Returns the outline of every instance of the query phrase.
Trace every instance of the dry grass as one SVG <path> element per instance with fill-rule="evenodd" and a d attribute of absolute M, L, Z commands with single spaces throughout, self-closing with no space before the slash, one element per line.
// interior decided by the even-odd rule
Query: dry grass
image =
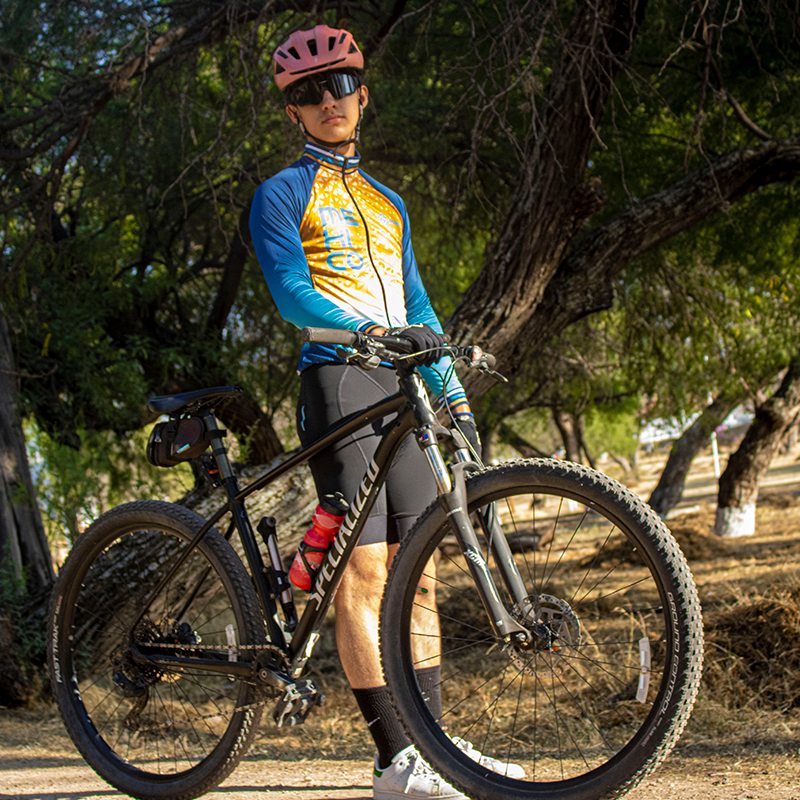
<path fill-rule="evenodd" d="M 707 655 L 705 660 L 704 679 L 707 689 L 722 705 L 732 709 L 746 707 L 784 711 L 800 707 L 800 586 L 783 588 L 773 587 L 769 595 L 743 598 L 726 609 L 709 614 L 706 619 Z"/>
<path fill-rule="evenodd" d="M 688 503 L 700 503 L 693 512 L 667 521 L 691 565 L 702 601 L 706 626 L 707 654 L 701 695 L 681 746 L 684 750 L 749 754 L 797 752 L 800 741 L 800 465 L 797 483 L 765 489 L 757 507 L 757 534 L 746 539 L 721 541 L 713 536 L 714 513 L 713 496 L 690 496 Z M 372 758 L 374 748 L 343 675 L 335 646 L 330 618 L 314 654 L 315 677 L 329 699 L 326 707 L 315 712 L 304 726 L 285 730 L 273 727 L 268 707 L 250 756 L 290 760 L 310 758 Z M 14 712 L 0 708 L 0 757 L 4 762 L 75 753 L 53 706 Z M 636 487 L 646 497 L 648 486 Z M 469 609 L 458 609 L 461 619 Z"/>

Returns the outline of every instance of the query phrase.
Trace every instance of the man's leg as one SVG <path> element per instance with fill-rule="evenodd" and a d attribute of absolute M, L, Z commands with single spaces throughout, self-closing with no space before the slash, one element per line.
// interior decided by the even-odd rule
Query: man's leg
<path fill-rule="evenodd" d="M 399 545 L 376 543 L 356 547 L 335 598 L 337 643 L 343 667 L 378 748 L 380 767 L 386 767 L 395 755 L 410 744 L 391 707 L 381 668 L 378 641 L 380 604 L 390 564 Z M 435 609 L 434 566 L 432 561 L 426 570 L 426 577 L 418 595 L 419 604 L 414 615 L 414 630 L 422 634 L 414 639 L 414 658 L 427 679 L 439 661 L 439 650 L 437 616 L 428 609 Z M 438 686 L 422 686 L 431 695 L 438 695 Z"/>
<path fill-rule="evenodd" d="M 398 546 L 382 543 L 356 546 L 335 597 L 334 603 L 336 614 L 336 636 L 340 657 L 350 685 L 353 689 L 376 687 L 384 683 L 380 662 L 378 643 L 378 631 L 381 600 L 388 573 L 387 561 L 392 558 Z"/>

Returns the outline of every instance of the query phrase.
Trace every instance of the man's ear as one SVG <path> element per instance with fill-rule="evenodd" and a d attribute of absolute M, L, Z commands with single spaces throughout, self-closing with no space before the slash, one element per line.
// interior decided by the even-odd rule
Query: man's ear
<path fill-rule="evenodd" d="M 362 84 L 359 88 L 359 103 L 361 108 L 363 109 L 367 107 L 369 101 L 368 98 L 369 92 L 367 86 Z"/>
<path fill-rule="evenodd" d="M 294 106 L 286 106 L 285 110 L 291 121 L 296 124 L 300 123 L 301 121 Z"/>

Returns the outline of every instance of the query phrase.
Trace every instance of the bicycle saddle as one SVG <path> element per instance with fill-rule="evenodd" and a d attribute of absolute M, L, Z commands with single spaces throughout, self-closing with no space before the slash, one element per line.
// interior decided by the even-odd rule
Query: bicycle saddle
<path fill-rule="evenodd" d="M 224 386 L 196 390 L 190 392 L 149 398 L 147 402 L 148 406 L 152 411 L 160 414 L 167 413 L 175 416 L 192 413 L 196 413 L 203 409 L 212 407 L 219 401 L 241 393 L 243 389 L 233 386 Z"/>

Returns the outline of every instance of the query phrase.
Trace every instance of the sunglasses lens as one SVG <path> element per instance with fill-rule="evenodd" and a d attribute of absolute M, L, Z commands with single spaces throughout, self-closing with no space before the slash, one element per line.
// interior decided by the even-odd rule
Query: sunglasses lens
<path fill-rule="evenodd" d="M 323 98 L 323 90 L 314 78 L 309 78 L 293 86 L 287 94 L 287 99 L 289 104 L 299 106 L 320 104 Z"/>
<path fill-rule="evenodd" d="M 342 72 L 331 72 L 318 79 L 310 77 L 290 87 L 287 91 L 286 97 L 289 104 L 298 106 L 309 105 L 316 105 L 322 102 L 326 88 L 335 99 L 340 99 L 356 91 L 360 84 L 358 77 L 350 73 Z"/>
<path fill-rule="evenodd" d="M 340 72 L 333 72 L 326 76 L 324 82 L 335 99 L 340 99 L 356 91 L 359 85 L 358 78 L 350 73 Z"/>

